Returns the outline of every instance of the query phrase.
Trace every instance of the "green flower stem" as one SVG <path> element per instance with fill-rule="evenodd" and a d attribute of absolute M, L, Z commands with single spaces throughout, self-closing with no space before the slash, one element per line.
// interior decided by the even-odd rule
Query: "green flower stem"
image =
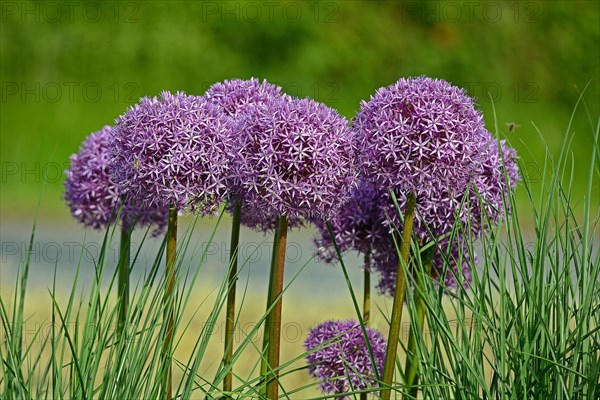
<path fill-rule="evenodd" d="M 164 372 L 162 390 L 162 399 L 172 399 L 172 373 L 171 356 L 174 321 L 174 300 L 173 295 L 176 278 L 176 256 L 177 234 L 177 209 L 170 208 L 168 218 L 166 263 L 165 280 L 166 284 L 164 302 L 164 315 L 163 320 L 166 325 L 165 338 L 162 351 L 162 355 L 165 365 L 166 370 Z"/>
<path fill-rule="evenodd" d="M 412 328 L 410 331 L 405 369 L 405 381 L 409 389 L 410 398 L 416 398 L 418 391 L 418 380 L 419 382 L 418 369 L 417 340 L 415 332 Z M 416 283 L 418 288 L 415 292 L 415 304 L 417 315 L 417 321 L 420 333 L 422 334 L 424 325 L 425 305 L 423 294 L 427 287 L 423 284 L 425 279 L 428 279 L 431 273 L 434 248 L 432 247 L 426 250 L 423 257 L 423 261 L 425 268 L 425 274 L 417 278 Z"/>
<path fill-rule="evenodd" d="M 366 328 L 370 325 L 370 303 L 371 293 L 370 272 L 367 267 L 369 266 L 370 262 L 370 258 L 368 252 L 364 258 L 364 262 L 365 266 L 364 271 L 364 278 L 363 282 L 364 286 L 363 307 L 363 322 Z M 365 392 L 360 394 L 360 400 L 366 400 L 369 394 Z"/>
<path fill-rule="evenodd" d="M 363 308 L 363 321 L 366 327 L 370 325 L 369 320 L 370 322 L 371 304 L 370 306 L 371 293 L 370 272 L 367 267 L 370 263 L 370 259 L 369 254 L 365 254 L 364 261 L 365 265 L 364 272 L 364 285 Z"/>
<path fill-rule="evenodd" d="M 271 291 L 270 289 L 273 284 L 273 277 L 275 269 L 275 261 L 277 254 L 277 248 L 279 240 L 278 237 L 279 232 L 277 229 L 274 236 L 274 238 L 269 278 L 267 294 L 266 312 L 267 314 L 272 302 Z M 261 376 L 265 377 L 268 371 L 267 362 L 267 355 L 269 340 L 269 316 L 265 320 L 261 364 Z M 264 381 L 261 381 L 260 393 L 264 398 L 266 395 L 266 386 L 264 385 Z"/>
<path fill-rule="evenodd" d="M 122 339 L 127 320 L 128 307 L 129 301 L 129 295 L 130 281 L 129 283 L 130 257 L 131 229 L 126 229 L 122 224 L 120 241 L 118 269 L 118 286 L 119 308 L 117 331 L 117 336 L 118 340 Z"/>
<path fill-rule="evenodd" d="M 226 310 L 226 316 L 224 362 L 225 367 L 230 366 L 231 360 L 233 353 L 233 343 L 235 316 L 236 283 L 237 277 L 238 251 L 240 229 L 241 209 L 241 202 L 236 202 L 234 206 L 232 223 L 231 240 L 230 261 L 228 282 L 229 287 Z M 233 375 L 231 369 L 224 378 L 223 389 L 226 392 L 232 392 L 232 381 Z"/>
<path fill-rule="evenodd" d="M 411 239 L 415 214 L 416 198 L 414 194 L 410 193 L 407 196 L 407 200 L 402 232 L 401 251 L 397 275 L 396 286 L 393 304 L 384 368 L 384 372 L 382 381 L 384 388 L 381 393 L 383 400 L 389 400 L 391 395 L 391 386 L 394 374 L 400 330 L 405 290 L 405 275 L 404 268 L 408 266 Z"/>
<path fill-rule="evenodd" d="M 266 384 L 267 399 L 274 400 L 278 398 L 278 385 L 277 378 L 279 374 L 280 340 L 281 324 L 282 302 L 282 298 L 279 298 L 283 290 L 283 284 L 288 222 L 286 216 L 280 216 L 278 226 L 276 254 L 274 265 L 273 279 L 269 289 L 272 303 L 276 302 L 269 316 L 269 342 L 267 356 L 267 361 L 270 372 Z"/>

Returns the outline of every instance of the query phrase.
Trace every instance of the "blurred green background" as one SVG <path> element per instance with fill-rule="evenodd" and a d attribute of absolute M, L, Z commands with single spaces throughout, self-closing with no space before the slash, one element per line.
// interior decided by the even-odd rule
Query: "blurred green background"
<path fill-rule="evenodd" d="M 552 153 L 559 152 L 571 113 L 582 90 L 589 83 L 584 96 L 586 107 L 577 112 L 572 129 L 576 200 L 582 196 L 587 183 L 593 128 L 600 112 L 600 17 L 598 1 L 461 1 L 439 2 L 397 1 L 276 1 L 241 1 L 53 2 L 7 1 L 1 3 L 1 100 L 2 218 L 32 214 L 46 173 L 47 178 L 42 215 L 68 219 L 68 210 L 62 203 L 63 173 L 69 158 L 87 134 L 111 123 L 140 97 L 166 90 L 202 94 L 212 83 L 229 78 L 261 77 L 282 86 L 289 94 L 312 97 L 334 107 L 349 118 L 378 87 L 392 84 L 397 78 L 423 74 L 444 79 L 463 87 L 478 100 L 490 130 L 495 131 L 495 124 L 520 152 L 524 177 L 534 183 L 539 180 L 545 151 L 535 127 L 541 132 Z M 506 124 L 517 124 L 511 133 Z"/>

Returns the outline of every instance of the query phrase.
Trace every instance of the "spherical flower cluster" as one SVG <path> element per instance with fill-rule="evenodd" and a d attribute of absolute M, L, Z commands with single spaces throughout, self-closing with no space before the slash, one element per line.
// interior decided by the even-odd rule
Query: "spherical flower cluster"
<path fill-rule="evenodd" d="M 384 188 L 415 194 L 418 198 L 428 196 L 433 188 L 445 187 L 450 194 L 464 191 L 478 162 L 486 134 L 482 115 L 474 106 L 474 101 L 463 90 L 445 81 L 424 77 L 400 80 L 387 88 L 380 88 L 369 102 L 363 102 L 355 120 L 355 128 L 358 134 L 360 160 L 365 178 L 377 183 Z"/>
<path fill-rule="evenodd" d="M 485 129 L 481 113 L 474 108 L 473 100 L 462 90 L 444 81 L 421 77 L 412 79 L 401 79 L 396 84 L 378 90 L 368 103 L 363 102 L 361 109 L 357 116 L 355 126 L 360 143 L 360 154 L 365 178 L 381 183 L 386 192 L 383 196 L 389 196 L 390 191 L 395 192 L 400 208 L 404 212 L 407 193 L 413 193 L 417 198 L 414 228 L 416 235 L 424 241 L 442 237 L 453 229 L 457 222 L 468 224 L 474 236 L 479 236 L 483 228 L 481 208 L 485 210 L 495 223 L 503 214 L 502 194 L 506 188 L 503 165 L 497 162 L 500 157 L 491 147 L 497 147 L 491 134 Z M 507 172 L 509 176 L 509 186 L 513 189 L 517 179 L 514 151 L 505 147 Z M 400 228 L 400 219 L 397 210 L 392 201 L 383 201 L 384 211 L 392 225 Z"/>
<path fill-rule="evenodd" d="M 96 229 L 102 228 L 115 221 L 120 212 L 120 219 L 125 229 L 131 229 L 132 225 L 143 226 L 154 226 L 153 235 L 159 235 L 166 228 L 168 210 L 163 207 L 147 207 L 141 208 L 129 197 L 123 205 L 121 192 L 113 180 L 109 169 L 110 153 L 110 145 L 113 130 L 110 126 L 106 126 L 100 130 L 89 135 L 83 143 L 78 154 L 73 154 L 70 159 L 70 168 L 66 171 L 67 177 L 65 181 L 65 198 L 74 217 L 84 225 Z"/>
<path fill-rule="evenodd" d="M 359 390 L 375 386 L 375 379 L 376 375 L 371 360 L 371 356 L 364 337 L 363 331 L 358 322 L 353 320 L 345 321 L 327 321 L 310 330 L 304 343 L 305 349 L 309 352 L 306 357 L 309 368 L 309 374 L 321 381 L 320 386 L 324 393 L 341 394 L 354 390 Z M 382 375 L 387 344 L 382 334 L 373 328 L 366 328 L 368 338 L 378 373 Z M 343 396 L 335 398 L 343 399 L 348 396 Z"/>
<path fill-rule="evenodd" d="M 188 209 L 205 214 L 215 212 L 226 193 L 225 179 L 228 175 L 229 165 L 228 153 L 231 147 L 233 121 L 216 106 L 203 97 L 189 96 L 180 92 L 174 95 L 164 91 L 159 98 L 144 98 L 117 120 L 112 146 L 113 156 L 114 176 L 120 187 L 145 206 L 168 206 L 179 210 Z"/>
<path fill-rule="evenodd" d="M 327 218 L 335 214 L 343 201 L 349 193 L 356 179 L 355 162 L 355 143 L 352 131 L 348 128 L 346 119 L 329 107 L 310 99 L 275 99 L 264 105 L 256 105 L 239 118 L 243 141 L 243 146 L 232 154 L 232 173 L 240 184 L 245 203 L 252 209 L 263 215 L 284 215 L 290 218 Z"/>
<path fill-rule="evenodd" d="M 265 104 L 274 98 L 278 98 L 287 96 L 281 92 L 281 87 L 269 83 L 265 80 L 261 83 L 256 77 L 249 80 L 243 80 L 239 79 L 227 80 L 223 82 L 215 83 L 204 95 L 208 100 L 221 108 L 223 112 L 231 116 L 247 112 L 248 109 L 258 104 Z"/>
<path fill-rule="evenodd" d="M 374 247 L 389 235 L 388 228 L 384 225 L 385 217 L 382 211 L 381 202 L 384 194 L 373 184 L 362 180 L 352 191 L 349 198 L 341 207 L 338 214 L 328 221 L 331 232 L 341 253 L 351 250 L 370 256 Z M 331 235 L 324 221 L 318 219 L 313 221 L 317 229 L 317 236 L 314 240 L 318 256 L 327 263 L 335 263 L 338 258 Z M 369 264 L 364 266 L 369 269 Z"/>
<path fill-rule="evenodd" d="M 236 79 L 215 83 L 204 95 L 208 100 L 220 108 L 226 114 L 235 119 L 247 114 L 251 108 L 260 105 L 265 105 L 273 101 L 281 100 L 282 101 L 292 99 L 283 93 L 281 87 L 268 83 L 265 79 L 261 83 L 256 77 L 249 80 Z M 263 211 L 253 209 L 251 204 L 244 202 L 245 193 L 241 188 L 241 183 L 233 176 L 229 176 L 226 183 L 229 193 L 230 202 L 227 208 L 229 212 L 233 212 L 233 207 L 236 202 L 242 202 L 241 224 L 254 230 L 265 233 L 275 231 L 278 225 L 279 215 L 275 214 L 267 214 Z M 233 145 L 232 154 L 239 152 L 243 143 L 240 139 L 237 131 L 232 131 L 232 141 Z M 289 227 L 299 227 L 303 225 L 302 220 L 298 218 L 293 218 L 288 221 Z"/>

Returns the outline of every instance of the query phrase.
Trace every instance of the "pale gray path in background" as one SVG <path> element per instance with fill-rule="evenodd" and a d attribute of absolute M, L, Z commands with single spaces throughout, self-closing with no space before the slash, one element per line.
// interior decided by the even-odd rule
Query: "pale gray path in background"
<path fill-rule="evenodd" d="M 90 288 L 95 273 L 94 262 L 98 257 L 104 233 L 86 229 L 72 221 L 58 224 L 41 220 L 38 224 L 31 259 L 28 287 L 32 290 L 47 291 L 52 285 L 55 264 L 57 268 L 57 287 L 61 290 L 71 290 L 80 258 L 81 264 L 78 288 Z M 286 285 L 304 267 L 287 293 L 300 296 L 304 295 L 317 296 L 329 301 L 351 301 L 341 267 L 326 265 L 313 259 L 312 228 L 289 231 L 285 275 Z M 199 263 L 202 250 L 207 249 L 206 261 L 202 264 L 198 280 L 216 287 L 220 285 L 228 268 L 229 250 L 230 220 L 224 219 L 220 224 L 213 242 L 209 244 L 209 238 L 217 219 L 201 220 L 195 229 L 183 265 L 191 264 L 193 271 Z M 248 281 L 248 290 L 266 294 L 272 245 L 272 234 L 267 236 L 242 228 L 241 237 L 239 287 L 244 287 Z M 0 287 L 14 287 L 20 259 L 26 256 L 32 227 L 32 221 L 3 219 L 0 228 L 1 244 L 0 267 Z M 149 269 L 159 248 L 162 238 L 148 238 L 143 245 L 132 272 L 132 286 Z M 350 254 L 345 259 L 358 298 L 362 297 L 362 271 L 359 267 L 360 261 L 357 256 Z M 105 275 L 106 283 L 113 274 L 118 258 L 119 232 L 115 232 L 110 248 Z M 143 237 L 143 231 L 136 231 L 133 238 L 132 258 Z M 179 235 L 181 240 L 190 221 L 188 217 L 180 226 Z"/>
<path fill-rule="evenodd" d="M 40 220 L 37 227 L 33 249 L 30 255 L 31 259 L 28 285 L 31 290 L 47 292 L 47 288 L 51 288 L 55 266 L 57 270 L 57 289 L 71 292 L 78 264 L 81 258 L 78 292 L 90 287 L 95 273 L 94 263 L 98 257 L 104 233 L 86 229 L 71 219 L 59 224 Z M 313 228 L 303 228 L 288 233 L 285 279 L 287 285 L 297 273 L 297 277 L 286 293 L 300 299 L 307 295 L 329 302 L 351 302 L 349 290 L 340 265 L 329 266 L 314 259 Z M 198 281 L 217 289 L 225 277 L 229 261 L 230 219 L 223 219 L 212 242 L 208 242 L 217 218 L 207 218 L 198 222 L 191 239 L 183 265 L 193 271 L 200 266 Z M 242 228 L 240 247 L 240 271 L 238 285 L 239 290 L 243 290 L 247 282 L 250 293 L 266 293 L 272 246 L 273 234 L 266 235 Z M 26 256 L 33 222 L 3 218 L 0 227 L 0 286 L 4 292 L 7 287 L 14 287 L 20 260 Z M 163 239 L 147 237 L 132 271 L 131 279 L 133 287 L 149 271 Z M 344 258 L 357 299 L 361 303 L 363 278 L 360 257 L 350 252 Z M 104 280 L 107 285 L 114 272 L 118 259 L 119 231 L 114 234 L 109 250 Z M 135 231 L 133 238 L 132 258 L 141 243 L 144 231 Z M 192 218 L 182 219 L 178 232 L 180 244 Z M 527 251 L 535 252 L 533 236 L 525 241 Z M 481 262 L 484 252 L 480 246 L 475 246 Z M 201 253 L 206 249 L 206 261 L 200 264 Z M 372 285 L 376 284 L 378 278 L 376 274 L 372 278 Z M 164 267 L 165 262 L 161 262 L 160 272 Z M 4 297 L 8 293 L 0 293 Z"/>

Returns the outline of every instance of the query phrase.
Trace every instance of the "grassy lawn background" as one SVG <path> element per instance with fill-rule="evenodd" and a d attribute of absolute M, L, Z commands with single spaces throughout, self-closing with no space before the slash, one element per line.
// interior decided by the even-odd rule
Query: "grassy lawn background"
<path fill-rule="evenodd" d="M 378 87 L 393 83 L 400 77 L 424 74 L 448 80 L 477 97 L 489 129 L 495 133 L 494 121 L 518 151 L 526 170 L 525 179 L 538 182 L 545 151 L 535 127 L 540 130 L 551 152 L 557 153 L 572 110 L 582 89 L 589 83 L 585 96 L 590 115 L 600 112 L 599 5 L 592 1 L 512 2 L 486 1 L 474 6 L 464 3 L 383 1 L 375 3 L 355 0 L 316 2 L 280 1 L 267 5 L 260 2 L 115 2 L 72 5 L 26 1 L 3 4 L 0 55 L 2 93 L 0 116 L 2 174 L 2 218 L 29 214 L 34 208 L 45 173 L 48 181 L 42 216 L 66 219 L 69 211 L 62 205 L 63 177 L 70 156 L 87 134 L 109 124 L 142 96 L 156 95 L 165 90 L 202 94 L 212 83 L 229 78 L 258 76 L 279 84 L 290 94 L 314 98 L 336 108 L 349 118 Z M 583 110 L 574 119 L 573 130 L 587 134 L 575 135 L 572 145 L 576 174 L 584 174 L 590 155 L 589 119 Z M 582 180 L 575 183 L 574 197 L 582 196 L 585 184 Z M 516 129 L 510 133 L 506 123 L 516 123 Z"/>

